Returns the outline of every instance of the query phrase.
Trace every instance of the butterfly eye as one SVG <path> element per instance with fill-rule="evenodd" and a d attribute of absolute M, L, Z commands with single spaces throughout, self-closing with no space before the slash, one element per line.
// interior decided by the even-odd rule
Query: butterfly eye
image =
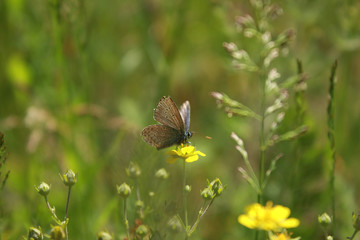
<path fill-rule="evenodd" d="M 186 134 L 187 138 L 191 138 L 192 137 L 192 133 L 191 132 L 187 132 Z"/>

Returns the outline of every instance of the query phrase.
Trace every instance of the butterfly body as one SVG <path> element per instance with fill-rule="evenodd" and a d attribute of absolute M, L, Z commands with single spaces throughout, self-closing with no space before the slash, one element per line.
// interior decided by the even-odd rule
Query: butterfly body
<path fill-rule="evenodd" d="M 178 144 L 186 143 L 188 139 L 193 135 L 189 130 L 190 122 L 190 105 L 188 101 L 183 104 L 179 110 L 173 100 L 169 97 L 162 97 L 159 102 L 156 109 L 154 111 L 154 119 L 161 124 L 147 126 L 142 132 L 145 142 L 157 148 L 158 150 L 164 148 L 169 147 L 175 144 L 180 145 Z"/>

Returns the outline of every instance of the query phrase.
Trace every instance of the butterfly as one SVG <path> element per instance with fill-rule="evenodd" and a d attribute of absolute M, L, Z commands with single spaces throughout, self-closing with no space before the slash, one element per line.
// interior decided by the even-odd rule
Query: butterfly
<path fill-rule="evenodd" d="M 158 149 L 162 149 L 177 144 L 186 143 L 189 138 L 191 138 L 192 134 L 189 130 L 190 124 L 190 105 L 189 101 L 185 101 L 181 106 L 179 110 L 173 100 L 169 97 L 162 97 L 154 110 L 154 119 L 161 124 L 152 125 L 145 127 L 142 132 L 145 142 Z"/>

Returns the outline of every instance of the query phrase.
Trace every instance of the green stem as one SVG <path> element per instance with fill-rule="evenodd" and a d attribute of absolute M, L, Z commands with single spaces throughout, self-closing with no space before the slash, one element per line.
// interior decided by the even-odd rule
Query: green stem
<path fill-rule="evenodd" d="M 353 240 L 358 231 L 359 230 L 354 230 L 354 232 L 351 237 L 349 237 L 346 239 Z"/>
<path fill-rule="evenodd" d="M 67 224 L 67 218 L 69 206 L 70 199 L 71 187 L 72 186 L 69 186 L 68 193 L 67 201 L 66 206 L 64 221 L 66 223 L 65 226 L 66 239 L 68 239 L 68 235 Z"/>
<path fill-rule="evenodd" d="M 260 154 L 259 179 L 259 183 L 260 193 L 258 193 L 257 198 L 257 202 L 262 205 L 263 199 L 262 195 L 263 191 L 263 188 L 265 176 L 265 153 L 266 149 L 265 142 L 265 122 L 266 100 L 266 82 L 263 76 L 263 72 L 261 70 L 260 74 L 261 90 L 261 118 L 260 133 L 260 137 L 259 141 L 260 145 Z M 257 230 L 255 233 L 255 240 L 259 239 L 260 232 Z"/>
<path fill-rule="evenodd" d="M 135 185 L 136 183 L 136 189 L 137 199 L 140 203 L 141 201 L 141 197 L 140 190 L 138 182 L 138 181 L 136 178 Z M 140 207 L 139 212 L 140 218 L 143 219 L 144 219 L 145 216 L 144 215 L 143 207 Z"/>
<path fill-rule="evenodd" d="M 215 198 L 213 198 L 210 203 L 205 207 L 207 208 L 204 208 L 206 203 L 206 200 L 204 200 L 203 204 L 200 210 L 195 223 L 194 224 L 190 229 L 188 235 L 191 236 L 192 234 L 196 229 L 201 219 L 207 211 L 212 204 Z"/>
<path fill-rule="evenodd" d="M 328 113 L 328 138 L 330 143 L 332 162 L 331 176 L 330 181 L 331 195 L 331 199 L 332 203 L 331 204 L 333 221 L 333 225 L 332 234 L 334 235 L 336 225 L 335 210 L 335 167 L 336 161 L 335 157 L 336 153 L 335 145 L 335 141 L 334 130 L 335 132 L 334 123 L 334 108 L 333 106 L 335 98 L 334 92 L 335 82 L 335 77 L 337 65 L 337 61 L 335 61 L 333 65 L 332 65 L 330 78 L 329 97 L 329 103 L 327 111 Z"/>
<path fill-rule="evenodd" d="M 183 201 L 185 224 L 185 231 L 186 235 L 185 239 L 188 239 L 188 230 L 187 232 L 188 226 L 188 221 L 187 204 L 187 193 L 185 188 L 186 186 L 186 162 L 184 159 L 183 164 Z"/>
<path fill-rule="evenodd" d="M 259 180 L 260 192 L 258 195 L 258 203 L 262 204 L 263 199 L 262 198 L 263 185 L 265 177 L 265 149 L 266 151 L 265 142 L 265 121 L 266 101 L 266 82 L 264 78 L 262 72 L 260 75 L 260 79 L 262 86 L 261 91 L 261 116 L 260 137 L 260 157 Z"/>
<path fill-rule="evenodd" d="M 54 210 L 54 208 L 51 208 L 51 207 L 48 201 L 47 196 L 43 197 L 45 198 L 46 204 L 48 208 L 52 215 L 59 225 L 61 224 L 61 222 L 58 218 Z"/>
<path fill-rule="evenodd" d="M 1 192 L 3 190 L 5 185 L 10 173 L 10 170 L 8 170 L 3 180 L 2 181 L 0 189 Z"/>
<path fill-rule="evenodd" d="M 129 224 L 127 217 L 127 213 L 126 202 L 126 198 L 124 198 L 124 210 L 123 208 L 124 214 L 124 222 L 126 230 L 127 238 L 129 240 L 130 240 Z"/>
<path fill-rule="evenodd" d="M 70 196 L 71 190 L 71 186 L 69 186 L 68 193 L 67 201 L 66 206 L 65 214 L 64 221 L 66 221 L 69 207 Z"/>
<path fill-rule="evenodd" d="M 69 80 L 66 62 L 66 57 L 63 50 L 64 38 L 63 34 L 64 30 L 64 25 L 62 22 L 61 13 L 61 8 L 62 0 L 52 0 L 51 3 L 51 13 L 54 43 L 54 48 L 56 59 L 56 70 L 55 68 L 56 74 L 55 85 L 61 94 L 58 95 L 62 105 L 65 107 L 65 119 L 69 120 L 70 113 L 68 112 L 70 111 L 69 107 L 71 103 L 73 90 L 73 82 Z"/>
<path fill-rule="evenodd" d="M 296 115 L 296 126 L 300 126 L 304 124 L 305 107 L 304 98 L 304 90 L 300 89 L 302 90 L 297 90 L 295 93 Z M 292 186 L 293 191 L 298 191 L 298 181 L 300 165 L 300 156 L 301 152 L 299 139 L 296 139 L 294 146 L 294 155 L 295 161 L 293 181 L 293 188 Z M 303 68 L 302 63 L 298 58 L 296 62 L 297 64 L 297 71 L 298 77 L 297 86 L 299 86 L 303 84 L 305 84 L 305 78 L 303 75 Z"/>

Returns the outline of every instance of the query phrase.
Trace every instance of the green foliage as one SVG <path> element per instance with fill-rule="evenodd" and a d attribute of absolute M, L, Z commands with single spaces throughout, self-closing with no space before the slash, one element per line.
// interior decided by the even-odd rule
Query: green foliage
<path fill-rule="evenodd" d="M 203 200 L 200 193 L 203 189 L 205 180 L 219 177 L 226 188 L 201 220 L 191 239 L 250 239 L 253 234 L 235 221 L 247 204 L 257 200 L 238 168 L 247 170 L 247 177 L 260 189 L 253 176 L 259 172 L 259 121 L 261 117 L 260 85 L 255 77 L 262 65 L 278 69 L 282 78 L 268 78 L 268 87 L 278 82 L 278 88 L 270 88 L 279 104 L 268 110 L 269 122 L 263 127 L 273 134 L 265 138 L 269 146 L 264 174 L 264 199 L 288 206 L 301 223 L 294 231 L 294 236 L 300 236 L 304 239 L 319 239 L 324 235 L 317 219 L 322 212 L 331 213 L 331 199 L 329 192 L 331 156 L 327 135 L 327 104 L 329 84 L 329 70 L 334 60 L 338 58 L 336 97 L 333 114 L 336 148 L 335 182 L 337 238 L 343 239 L 354 231 L 351 216 L 360 204 L 359 179 L 360 133 L 359 90 L 360 8 L 358 1 L 291 1 L 275 0 L 276 7 L 267 9 L 267 15 L 254 16 L 248 1 L 128 1 L 87 1 L 79 0 L 17 1 L 5 0 L 0 2 L 0 129 L 5 135 L 7 155 L 0 152 L 1 160 L 8 159 L 1 167 L 0 181 L 7 180 L 1 191 L 0 239 L 20 239 L 28 234 L 29 228 L 41 226 L 41 232 L 50 235 L 52 218 L 42 198 L 32 187 L 45 180 L 52 188 L 48 197 L 58 216 L 65 216 L 68 190 L 59 180 L 58 173 L 70 168 L 78 172 L 78 181 L 72 188 L 68 217 L 69 239 L 94 239 L 101 230 L 116 239 L 126 236 L 122 205 L 116 195 L 116 185 L 126 181 L 134 191 L 127 199 L 130 232 L 143 236 L 150 224 L 153 237 L 160 240 L 165 231 L 171 239 L 183 239 L 181 222 L 175 217 L 182 205 L 182 168 L 181 164 L 167 165 L 164 151 L 156 151 L 141 141 L 140 132 L 146 125 L 153 124 L 152 109 L 161 97 L 170 95 L 178 104 L 188 99 L 191 104 L 191 128 L 195 133 L 191 142 L 208 156 L 192 164 L 187 174 L 192 190 L 188 195 L 189 220 L 192 224 L 198 219 Z M 225 110 L 231 118 L 217 110 L 209 92 L 227 93 L 228 106 Z M 249 164 L 243 165 L 244 148 L 235 149 L 230 135 L 233 131 L 244 140 Z M 238 48 L 233 53 L 234 63 L 222 46 L 224 41 L 233 41 Z M 285 106 L 278 89 L 291 88 Z M 258 38 L 273 39 L 274 45 L 270 44 L 259 50 L 262 45 Z M 136 224 L 141 208 L 148 221 Z M 166 179 L 155 177 L 156 171 L 166 169 Z M 139 164 L 141 176 L 130 166 L 130 161 Z M 281 117 L 278 106 L 286 108 L 286 115 Z M 307 125 L 307 133 L 291 141 L 285 141 L 303 133 Z M 271 132 L 272 122 L 279 123 L 276 131 Z M 258 35 L 266 28 L 273 34 Z M 250 72 L 233 70 L 235 65 Z M 142 205 L 138 202 L 137 191 L 141 194 Z M 236 116 L 249 116 L 252 120 L 247 120 Z M 248 168 L 251 163 L 253 174 Z M 259 31 L 253 31 L 255 25 Z"/>

